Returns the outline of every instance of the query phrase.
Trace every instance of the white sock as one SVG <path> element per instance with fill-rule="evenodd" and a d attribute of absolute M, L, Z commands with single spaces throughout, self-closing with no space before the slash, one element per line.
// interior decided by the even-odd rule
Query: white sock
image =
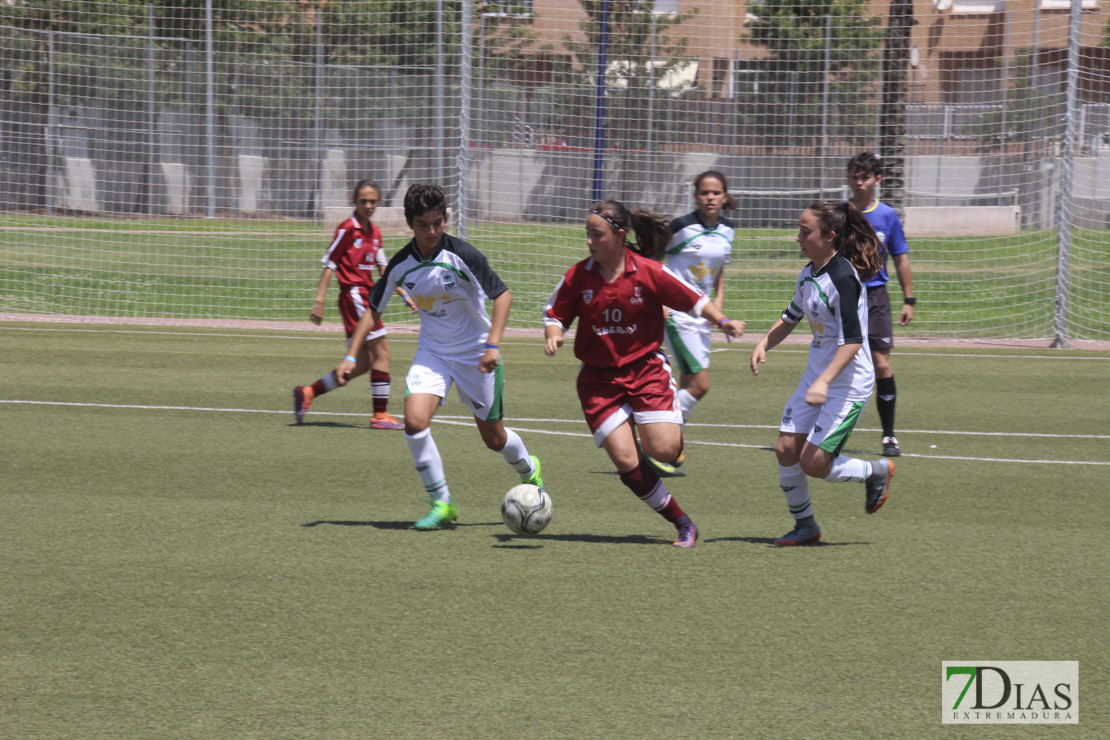
<path fill-rule="evenodd" d="M 660 512 L 669 505 L 672 499 L 671 495 L 662 480 L 657 480 L 656 484 L 649 493 L 645 496 L 640 497 L 642 501 L 655 511 Z"/>
<path fill-rule="evenodd" d="M 808 477 L 801 469 L 800 462 L 789 466 L 779 465 L 780 486 L 785 494 L 789 509 L 796 519 L 801 519 L 813 515 L 808 484 Z"/>
<path fill-rule="evenodd" d="M 388 401 L 391 391 L 391 381 L 379 382 L 372 382 L 371 384 L 372 394 L 372 399 L 375 400 L 384 399 Z"/>
<path fill-rule="evenodd" d="M 677 394 L 677 398 L 684 422 L 687 421 L 693 409 L 698 403 L 698 399 L 684 389 L 680 389 Z"/>
<path fill-rule="evenodd" d="M 507 440 L 504 448 L 500 451 L 503 457 L 518 474 L 528 478 L 533 472 L 530 456 L 526 447 L 522 440 L 516 432 L 506 428 Z"/>
<path fill-rule="evenodd" d="M 332 391 L 339 387 L 340 387 L 334 371 L 333 371 L 319 379 L 324 387 L 326 392 Z"/>
<path fill-rule="evenodd" d="M 870 461 L 863 460 L 840 455 L 834 459 L 829 474 L 823 479 L 830 482 L 863 482 L 872 472 Z"/>
<path fill-rule="evenodd" d="M 422 483 L 433 501 L 451 502 L 451 498 L 445 478 L 442 461 L 440 454 L 428 428 L 414 435 L 404 434 L 407 443 L 415 466 Z"/>

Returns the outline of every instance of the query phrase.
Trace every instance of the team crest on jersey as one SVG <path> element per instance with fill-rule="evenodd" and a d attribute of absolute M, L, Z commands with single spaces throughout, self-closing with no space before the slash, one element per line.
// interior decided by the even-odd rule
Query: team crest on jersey
<path fill-rule="evenodd" d="M 454 290 L 457 284 L 454 274 L 450 272 L 444 272 L 442 284 L 445 291 L 450 291 Z"/>
<path fill-rule="evenodd" d="M 630 303 L 635 304 L 642 304 L 643 302 L 641 286 L 634 286 L 634 296 L 630 299 Z"/>
<path fill-rule="evenodd" d="M 881 243 L 885 245 L 887 236 L 885 232 L 876 230 L 876 234 L 879 239 Z"/>
<path fill-rule="evenodd" d="M 356 238 L 354 241 L 353 245 L 356 249 L 360 247 L 363 242 L 363 238 Z"/>
<path fill-rule="evenodd" d="M 582 295 L 583 301 L 586 305 L 590 304 L 593 298 L 594 292 L 592 289 L 589 289 L 584 291 Z"/>

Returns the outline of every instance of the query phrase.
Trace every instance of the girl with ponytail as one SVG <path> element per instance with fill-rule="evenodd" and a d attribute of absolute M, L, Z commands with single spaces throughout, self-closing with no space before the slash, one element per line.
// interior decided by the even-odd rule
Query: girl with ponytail
<path fill-rule="evenodd" d="M 694 547 L 699 530 L 670 494 L 654 468 L 644 459 L 648 455 L 670 464 L 680 460 L 683 452 L 682 417 L 675 398 L 675 385 L 666 355 L 659 349 L 663 340 L 664 306 L 706 318 L 730 336 L 739 337 L 745 329 L 744 322 L 729 320 L 709 298 L 658 262 L 671 235 L 664 220 L 646 211 L 631 211 L 617 201 L 608 200 L 593 204 L 586 219 L 586 242 L 590 256 L 569 268 L 545 304 L 545 354 L 553 357 L 564 342 L 564 332 L 578 319 L 573 353 L 583 364 L 576 378 L 579 400 L 596 445 L 604 449 L 616 468 L 624 485 L 677 528 L 676 547 Z M 627 243 L 630 233 L 635 236 L 634 244 Z"/>
<path fill-rule="evenodd" d="M 822 533 L 815 519 L 809 493 L 810 476 L 833 482 L 863 482 L 865 490 L 865 513 L 874 514 L 887 500 L 895 465 L 887 459 L 871 462 L 842 455 L 841 451 L 858 420 L 874 386 L 874 370 L 867 342 L 868 316 L 867 297 L 860 278 L 874 274 L 881 265 L 879 240 L 867 220 L 851 203 L 826 200 L 812 203 L 800 216 L 797 240 L 804 256 L 810 260 L 797 279 L 792 300 L 764 338 L 757 343 L 751 358 L 751 370 L 756 376 L 769 350 L 782 342 L 805 317 L 812 331 L 808 365 L 797 387 L 785 407 L 776 448 L 781 486 L 795 520 L 795 528 L 773 543 L 779 546 L 802 545 L 819 541 Z"/>
<path fill-rule="evenodd" d="M 669 226 L 671 236 L 666 252 L 665 264 L 686 281 L 711 297 L 719 309 L 724 310 L 724 271 L 730 260 L 735 226 L 721 211 L 736 209 L 737 204 L 729 193 L 726 176 L 719 171 L 709 170 L 698 175 L 693 182 L 693 192 L 696 210 L 672 221 Z M 677 313 L 667 317 L 666 341 L 679 372 L 678 401 L 685 421 L 710 388 L 709 368 L 712 327 L 706 320 Z"/>

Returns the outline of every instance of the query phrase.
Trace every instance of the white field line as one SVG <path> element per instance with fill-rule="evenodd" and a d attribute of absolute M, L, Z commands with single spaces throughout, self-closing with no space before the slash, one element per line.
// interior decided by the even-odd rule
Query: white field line
<path fill-rule="evenodd" d="M 42 401 L 11 399 L 0 399 L 0 404 L 15 404 L 70 407 L 201 412 L 248 413 L 290 415 L 289 411 L 254 409 L 180 406 Z M 903 452 L 902 457 L 926 459 L 1036 464 L 1054 464 L 1110 466 L 1110 461 L 1084 461 L 1045 459 L 1028 459 L 916 454 Z M 1072 435 L 1050 434 L 905 430 L 902 434 L 939 434 L 1019 437 L 1107 439 L 1110 435 Z M 582 432 L 558 431 L 546 428 L 530 428 L 518 426 L 514 423 L 508 426 L 519 432 L 560 436 L 573 436 L 592 440 L 592 435 Z M 766 450 L 771 448 L 767 445 L 704 441 L 689 439 L 685 442 L 694 445 Z M 474 417 L 443 414 L 435 417 L 436 423 L 459 426 L 472 426 Z M 521 418 L 511 421 L 547 424 L 584 424 L 580 419 Z M 774 426 L 760 425 L 688 424 L 692 427 L 703 427 L 774 430 Z M 313 416 L 348 417 L 366 418 L 367 414 L 346 412 L 313 412 Z M 874 432 L 881 430 L 860 428 L 859 431 Z"/>

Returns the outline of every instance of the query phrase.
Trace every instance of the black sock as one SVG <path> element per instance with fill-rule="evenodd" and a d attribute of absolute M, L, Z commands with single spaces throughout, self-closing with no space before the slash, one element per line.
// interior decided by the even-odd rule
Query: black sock
<path fill-rule="evenodd" d="M 876 384 L 876 394 L 877 408 L 883 430 L 883 437 L 895 437 L 894 427 L 896 396 L 896 387 L 894 377 L 886 378 L 878 378 Z"/>

